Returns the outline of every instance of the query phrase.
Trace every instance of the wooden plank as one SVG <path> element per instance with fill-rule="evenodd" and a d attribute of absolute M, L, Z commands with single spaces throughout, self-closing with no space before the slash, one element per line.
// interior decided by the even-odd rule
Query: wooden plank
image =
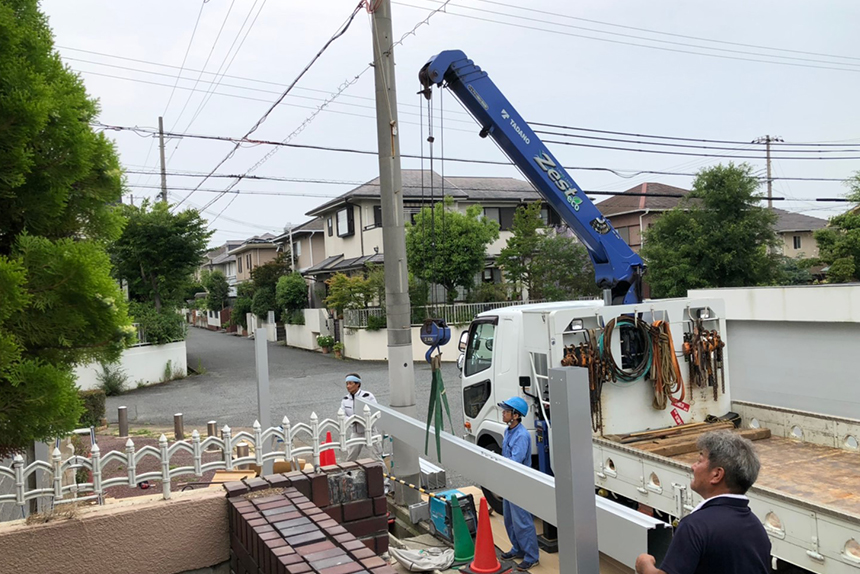
<path fill-rule="evenodd" d="M 698 451 L 696 440 L 691 441 L 662 446 L 648 450 L 650 453 L 668 457 Z M 768 438 L 772 435 L 769 429 L 747 429 L 736 432 L 740 435 L 751 440 L 759 440 Z"/>
<path fill-rule="evenodd" d="M 683 435 L 645 441 L 629 445 L 644 450 L 650 450 L 664 446 L 681 443 L 684 443 L 697 440 L 699 436 L 707 432 L 719 430 L 734 430 L 735 426 L 731 423 L 722 423 L 710 425 L 706 428 L 697 429 L 697 432 L 688 433 Z"/>
<path fill-rule="evenodd" d="M 714 430 L 726 429 L 730 429 L 734 428 L 734 424 L 730 422 L 721 422 L 719 423 L 707 423 L 693 427 L 682 426 L 675 429 L 653 431 L 653 434 L 635 436 L 626 438 L 619 441 L 623 444 L 631 444 L 644 441 L 648 441 L 695 435 Z"/>

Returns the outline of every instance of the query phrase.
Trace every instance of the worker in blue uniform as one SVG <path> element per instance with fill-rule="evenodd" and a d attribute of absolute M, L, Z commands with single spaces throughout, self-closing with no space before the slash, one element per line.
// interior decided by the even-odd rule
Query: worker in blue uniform
<path fill-rule="evenodd" d="M 504 524 L 512 546 L 510 550 L 502 554 L 503 559 L 521 558 L 523 560 L 516 567 L 520 570 L 528 570 L 539 563 L 539 550 L 537 536 L 532 515 L 528 512 L 505 499 L 503 503 Z M 504 457 L 521 464 L 531 467 L 531 437 L 521 420 L 527 415 L 528 406 L 525 400 L 519 397 L 513 397 L 497 404 L 503 411 L 503 422 L 508 425 L 504 435 L 502 453 Z"/>

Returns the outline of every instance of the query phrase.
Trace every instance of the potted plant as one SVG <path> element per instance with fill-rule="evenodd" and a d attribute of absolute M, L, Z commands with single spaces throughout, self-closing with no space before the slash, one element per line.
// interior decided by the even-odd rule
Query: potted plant
<path fill-rule="evenodd" d="M 341 359 L 343 358 L 344 344 L 341 342 L 336 342 L 338 343 L 334 343 L 333 347 L 332 347 L 336 358 Z"/>
<path fill-rule="evenodd" d="M 317 337 L 317 342 L 318 346 L 322 348 L 322 352 L 325 354 L 329 353 L 330 349 L 334 344 L 334 338 L 329 335 L 321 335 Z"/>

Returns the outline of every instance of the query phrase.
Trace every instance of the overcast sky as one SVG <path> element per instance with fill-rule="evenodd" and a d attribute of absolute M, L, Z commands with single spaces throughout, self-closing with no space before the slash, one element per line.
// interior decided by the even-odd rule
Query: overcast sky
<path fill-rule="evenodd" d="M 699 2 L 579 1 L 452 0 L 425 25 L 415 26 L 443 3 L 435 0 L 397 0 L 392 7 L 395 38 L 414 30 L 395 49 L 402 154 L 419 154 L 428 128 L 420 128 L 417 73 L 429 57 L 445 49 L 461 49 L 486 71 L 527 121 L 618 132 L 744 142 L 769 134 L 794 143 L 839 143 L 843 146 L 793 149 L 849 150 L 820 156 L 860 157 L 857 96 L 860 92 L 860 4 L 854 0 L 815 2 L 795 0 Z M 233 137 L 244 136 L 354 10 L 355 0 L 183 0 L 135 2 L 115 0 L 42 0 L 61 55 L 72 69 L 80 71 L 90 94 L 101 100 L 101 121 L 109 125 L 155 127 L 161 114 L 167 131 Z M 376 151 L 370 19 L 363 9 L 343 36 L 337 39 L 254 134 L 258 139 Z M 309 220 L 305 212 L 378 175 L 377 159 L 370 155 L 282 148 L 251 171 L 252 175 L 300 180 L 327 180 L 339 183 L 246 180 L 203 211 L 216 231 L 212 244 L 272 231 Z M 636 175 L 641 170 L 689 173 L 730 159 L 647 153 L 553 144 L 549 146 L 583 189 L 620 191 L 649 180 L 689 188 L 690 175 Z M 443 102 L 444 132 L 436 125 L 436 155 L 476 160 L 505 160 L 494 144 L 477 136 L 478 128 L 449 93 Z M 775 181 L 774 196 L 790 198 L 774 206 L 826 218 L 845 207 L 813 201 L 817 197 L 841 197 L 847 189 L 839 182 Z M 210 172 L 233 147 L 231 143 L 184 138 L 167 140 L 168 172 Z M 860 169 L 860 160 L 774 160 L 773 177 L 846 178 Z M 128 171 L 158 170 L 158 145 L 131 132 L 110 132 Z M 752 151 L 722 151 L 666 147 L 567 137 L 573 143 L 693 153 L 748 154 L 757 173 L 765 174 L 762 145 L 709 144 Z M 245 174 L 274 148 L 260 146 L 240 149 L 216 171 L 220 174 Z M 522 177 L 513 167 L 445 162 L 446 175 Z M 137 200 L 158 194 L 159 176 L 128 173 L 128 191 Z M 227 186 L 231 179 L 211 178 L 183 204 L 201 208 Z M 171 203 L 183 199 L 201 178 L 168 176 Z M 309 122 L 317 107 L 346 81 L 355 82 Z M 577 131 L 572 134 L 637 140 L 626 136 Z M 418 169 L 420 160 L 403 160 L 403 169 Z M 775 148 L 775 157 L 812 155 L 786 152 Z M 576 168 L 611 168 L 614 172 Z"/>

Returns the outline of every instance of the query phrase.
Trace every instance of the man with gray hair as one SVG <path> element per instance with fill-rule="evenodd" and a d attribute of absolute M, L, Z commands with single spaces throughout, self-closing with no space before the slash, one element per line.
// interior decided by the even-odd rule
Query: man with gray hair
<path fill-rule="evenodd" d="M 680 521 L 665 557 L 658 570 L 654 556 L 642 553 L 636 560 L 636 573 L 641 574 L 768 574 L 771 545 L 762 523 L 749 509 L 749 499 L 744 495 L 758 477 L 760 462 L 750 441 L 731 431 L 716 431 L 703 434 L 698 440 L 699 458 L 692 466 L 693 474 L 690 488 L 704 499 L 692 512 Z"/>

